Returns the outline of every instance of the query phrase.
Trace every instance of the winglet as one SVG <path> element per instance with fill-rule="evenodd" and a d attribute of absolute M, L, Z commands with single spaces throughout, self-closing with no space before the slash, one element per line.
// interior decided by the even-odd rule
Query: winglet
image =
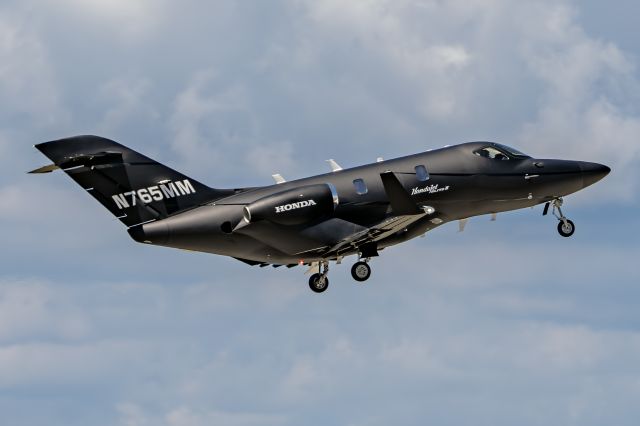
<path fill-rule="evenodd" d="M 380 174 L 386 194 L 393 210 L 394 214 L 401 215 L 413 215 L 423 213 L 418 209 L 416 204 L 407 191 L 406 191 L 393 172 L 389 171 Z"/>

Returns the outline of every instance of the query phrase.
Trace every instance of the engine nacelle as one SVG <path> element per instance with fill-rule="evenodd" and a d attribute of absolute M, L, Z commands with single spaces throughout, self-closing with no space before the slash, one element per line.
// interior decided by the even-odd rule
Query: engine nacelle
<path fill-rule="evenodd" d="M 298 187 L 268 196 L 249 204 L 243 208 L 243 220 L 248 223 L 264 220 L 283 225 L 297 225 L 311 222 L 318 219 L 332 216 L 339 201 L 336 189 L 331 183 Z"/>

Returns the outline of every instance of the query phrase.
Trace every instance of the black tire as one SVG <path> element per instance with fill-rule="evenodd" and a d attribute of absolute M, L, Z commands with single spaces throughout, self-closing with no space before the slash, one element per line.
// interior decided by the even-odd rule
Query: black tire
<path fill-rule="evenodd" d="M 559 234 L 563 237 L 569 237 L 573 235 L 575 231 L 575 227 L 574 223 L 570 220 L 566 219 L 566 224 L 563 220 L 559 221 L 557 229 Z"/>
<path fill-rule="evenodd" d="M 369 265 L 365 262 L 359 261 L 352 266 L 351 270 L 351 274 L 354 280 L 359 282 L 363 282 L 369 279 L 371 275 L 371 269 Z"/>
<path fill-rule="evenodd" d="M 320 293 L 325 292 L 329 285 L 329 280 L 326 276 L 321 281 L 321 274 L 315 273 L 310 277 L 309 282 L 309 286 L 312 291 L 316 293 Z"/>

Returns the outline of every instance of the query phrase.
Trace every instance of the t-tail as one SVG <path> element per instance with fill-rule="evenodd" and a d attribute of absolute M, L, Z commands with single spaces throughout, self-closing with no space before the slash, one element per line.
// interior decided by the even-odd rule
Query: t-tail
<path fill-rule="evenodd" d="M 54 163 L 29 172 L 32 173 L 46 173 L 60 168 L 128 227 L 164 218 L 181 211 L 233 194 L 235 190 L 223 190 L 211 188 L 114 141 L 96 136 L 77 136 L 34 145 Z"/>

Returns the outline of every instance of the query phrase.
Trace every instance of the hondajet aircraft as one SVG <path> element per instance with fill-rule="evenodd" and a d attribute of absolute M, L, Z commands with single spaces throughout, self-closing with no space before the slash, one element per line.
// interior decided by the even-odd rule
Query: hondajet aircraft
<path fill-rule="evenodd" d="M 35 145 L 53 163 L 35 170 L 30 173 L 46 173 L 60 168 L 121 221 L 136 242 L 230 256 L 250 265 L 292 267 L 306 264 L 313 273 L 309 280 L 310 289 L 319 293 L 327 290 L 330 261 L 341 263 L 346 256 L 357 255 L 358 259 L 351 270 L 354 280 L 362 282 L 371 276 L 369 260 L 385 248 L 412 239 L 448 222 L 459 220 L 461 231 L 470 217 L 507 211 L 545 204 L 543 215 L 551 208 L 558 221 L 557 231 L 564 237 L 570 237 L 575 231 L 574 223 L 565 217 L 561 209 L 564 197 L 595 183 L 611 172 L 607 166 L 590 162 L 533 158 L 505 145 L 489 142 L 470 142 L 352 168 L 343 169 L 333 160 L 329 160 L 332 172 L 287 182 L 278 174 L 273 176 L 276 183 L 268 186 L 227 189 L 209 187 L 112 140 L 96 136 L 76 136 Z"/>

